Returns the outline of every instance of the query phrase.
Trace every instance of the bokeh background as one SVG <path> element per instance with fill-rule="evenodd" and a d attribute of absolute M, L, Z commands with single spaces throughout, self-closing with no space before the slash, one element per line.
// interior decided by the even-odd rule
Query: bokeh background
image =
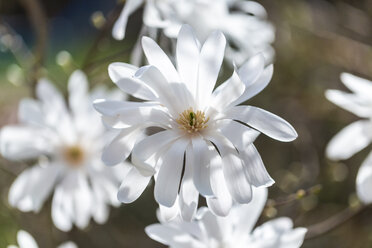
<path fill-rule="evenodd" d="M 261 135 L 256 143 L 268 170 L 276 182 L 270 189 L 269 198 L 280 205 L 269 205 L 259 222 L 278 216 L 290 216 L 297 226 L 312 226 L 358 204 L 355 193 L 355 181 L 357 170 L 372 147 L 367 148 L 350 159 L 342 162 L 333 162 L 326 159 L 324 153 L 327 142 L 343 127 L 358 118 L 326 101 L 324 91 L 330 88 L 346 90 L 339 78 L 341 71 L 349 72 L 372 80 L 372 0 L 349 1 L 313 0 L 264 0 L 259 2 L 267 9 L 269 18 L 276 27 L 276 40 L 274 44 L 276 54 L 273 79 L 266 89 L 248 103 L 278 114 L 290 122 L 299 133 L 299 137 L 294 143 L 280 143 Z M 47 76 L 65 93 L 68 75 L 75 69 L 81 68 L 86 72 L 92 85 L 101 84 L 112 86 L 107 74 L 108 63 L 116 61 L 129 61 L 129 54 L 137 38 L 141 24 L 141 10 L 131 17 L 125 41 L 116 41 L 111 36 L 109 28 L 124 3 L 113 0 L 48 0 L 38 1 L 45 12 L 45 16 L 30 13 L 36 0 L 0 0 L 0 126 L 17 122 L 17 106 L 20 98 L 34 94 L 30 87 L 38 76 Z M 146 225 L 156 222 L 155 212 L 157 207 L 153 198 L 153 184 L 135 203 L 112 209 L 108 223 L 100 226 L 92 222 L 86 230 L 75 229 L 67 233 L 60 232 L 51 223 L 49 200 L 40 213 L 23 213 L 10 207 L 7 201 L 9 187 L 19 173 L 33 163 L 9 162 L 0 157 L 0 248 L 15 243 L 16 233 L 21 228 L 33 235 L 41 247 L 55 247 L 63 241 L 72 240 L 80 247 L 163 247 L 147 237 L 143 230 Z M 372 208 L 366 208 L 338 227 L 324 234 L 305 241 L 303 248 L 317 247 L 360 248 L 372 247 Z M 312 188 L 305 197 L 295 197 L 298 190 Z M 35 75 L 34 67 L 38 62 L 43 68 L 40 74 Z M 36 58 L 30 55 L 38 49 L 43 56 Z M 36 31 L 31 24 L 39 20 L 39 27 Z"/>

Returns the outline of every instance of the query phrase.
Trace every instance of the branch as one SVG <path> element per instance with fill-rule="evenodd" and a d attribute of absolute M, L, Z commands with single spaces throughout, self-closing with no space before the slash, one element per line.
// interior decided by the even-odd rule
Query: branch
<path fill-rule="evenodd" d="M 101 41 L 106 35 L 109 31 L 111 36 L 111 30 L 115 22 L 119 16 L 123 7 L 123 5 L 122 4 L 118 4 L 109 15 L 104 25 L 101 29 L 94 41 L 92 45 L 88 51 L 86 56 L 82 64 L 81 68 L 85 71 L 92 65 L 91 60 L 93 59 L 93 55 L 97 53 L 96 52 L 97 48 Z"/>
<path fill-rule="evenodd" d="M 28 15 L 34 30 L 36 38 L 36 44 L 34 48 L 34 60 L 33 65 L 30 72 L 30 85 L 32 90 L 32 94 L 35 95 L 35 90 L 38 78 L 39 78 L 39 72 L 42 67 L 44 61 L 45 55 L 48 36 L 47 18 L 43 8 L 39 1 L 40 0 L 19 0 L 25 9 Z"/>
<path fill-rule="evenodd" d="M 355 207 L 349 207 L 340 212 L 321 222 L 308 227 L 308 231 L 306 235 L 305 239 L 310 239 L 318 237 L 323 235 L 327 233 L 336 228 L 350 219 L 359 213 L 364 209 L 366 208 L 366 205 L 361 204 Z"/>

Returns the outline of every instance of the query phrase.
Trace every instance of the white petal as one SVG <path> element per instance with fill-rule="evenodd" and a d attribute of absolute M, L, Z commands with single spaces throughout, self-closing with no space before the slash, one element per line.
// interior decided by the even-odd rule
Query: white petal
<path fill-rule="evenodd" d="M 189 141 L 181 138 L 173 143 L 169 149 L 163 155 L 159 160 L 159 167 L 160 167 L 158 176 L 156 180 L 154 192 L 155 194 L 155 198 L 158 203 L 167 207 L 172 207 L 177 197 L 179 186 L 181 180 L 181 176 L 183 165 L 185 151 Z"/>
<path fill-rule="evenodd" d="M 39 102 L 33 99 L 26 99 L 28 98 L 21 100 L 18 110 L 18 118 L 20 123 L 35 125 L 43 126 L 45 125 L 44 120 L 44 115 L 42 111 L 41 106 Z"/>
<path fill-rule="evenodd" d="M 153 100 L 157 98 L 157 97 L 147 85 L 139 79 L 135 77 L 135 74 L 138 69 L 139 68 L 129 64 L 116 62 L 109 65 L 108 70 L 109 75 L 112 81 L 123 91 L 137 98 L 145 100 Z"/>
<path fill-rule="evenodd" d="M 88 92 L 88 80 L 86 76 L 82 71 L 78 70 L 75 70 L 71 75 L 69 79 L 68 85 L 69 95 L 69 106 L 76 117 L 80 117 L 78 116 L 84 114 L 91 109 L 91 103 L 89 99 Z"/>
<path fill-rule="evenodd" d="M 243 163 L 237 152 L 235 148 L 229 140 L 221 135 L 216 134 L 212 137 L 208 137 L 216 146 L 220 153 L 222 158 L 223 170 L 224 176 L 226 180 L 226 184 L 233 199 L 237 202 L 242 204 L 250 202 L 252 197 L 252 190 L 251 186 L 244 173 Z"/>
<path fill-rule="evenodd" d="M 166 207 L 159 204 L 159 208 L 157 212 L 157 217 L 161 223 L 167 223 L 173 221 L 179 221 L 180 219 L 180 206 L 179 199 L 178 196 L 173 206 L 171 207 Z"/>
<path fill-rule="evenodd" d="M 258 246 L 265 245 L 268 247 L 289 248 L 298 248 L 302 245 L 307 229 L 305 228 L 300 228 L 292 229 L 293 225 L 291 219 L 285 217 L 281 217 L 267 222 L 260 226 L 255 229 L 253 233 L 253 236 L 255 240 L 255 244 Z"/>
<path fill-rule="evenodd" d="M 181 212 L 182 219 L 186 221 L 191 221 L 196 212 L 196 211 L 198 204 L 199 193 L 194 184 L 193 179 L 193 161 L 188 160 L 186 155 L 185 168 L 180 189 L 179 200 L 179 204 Z M 187 152 L 192 152 L 192 149 L 190 145 L 187 147 L 186 154 L 189 153 Z"/>
<path fill-rule="evenodd" d="M 155 66 L 164 76 L 167 80 L 169 82 L 180 82 L 178 74 L 174 66 L 168 57 L 164 52 L 157 44 L 155 41 L 148 37 L 143 37 L 142 40 L 142 46 L 147 59 L 150 65 Z"/>
<path fill-rule="evenodd" d="M 349 158 L 366 147 L 370 144 L 372 140 L 372 135 L 369 133 L 372 127 L 372 123 L 367 120 L 359 120 L 349 125 L 343 129 L 335 136 L 332 139 L 327 146 L 326 150 L 326 154 L 328 158 L 335 160 L 341 160 Z"/>
<path fill-rule="evenodd" d="M 253 15 L 263 19 L 267 17 L 267 13 L 265 9 L 262 5 L 257 2 L 253 1 L 237 1 L 237 2 L 233 4 L 236 4 L 236 7 L 245 12 L 249 14 L 253 14 Z"/>
<path fill-rule="evenodd" d="M 38 246 L 35 240 L 28 232 L 21 230 L 17 232 L 17 241 L 19 245 L 19 248 L 38 248 Z"/>
<path fill-rule="evenodd" d="M 118 19 L 115 23 L 112 32 L 113 37 L 118 40 L 121 40 L 125 38 L 127 23 L 129 16 L 138 9 L 143 2 L 143 0 L 129 0 L 127 1 L 126 1 L 125 5 Z"/>
<path fill-rule="evenodd" d="M 55 165 L 51 164 L 52 165 L 46 165 L 43 167 L 37 165 L 25 170 L 19 175 L 10 188 L 9 193 L 9 203 L 14 207 L 16 207 L 22 211 L 26 212 L 31 211 L 38 212 L 49 195 L 53 188 L 59 174 L 59 167 Z"/>
<path fill-rule="evenodd" d="M 143 192 L 147 186 L 152 176 L 151 174 L 149 175 L 144 175 L 139 172 L 134 166 L 125 177 L 123 180 L 122 184 L 120 186 L 118 193 L 118 200 L 124 203 L 130 203 L 136 200 Z"/>
<path fill-rule="evenodd" d="M 205 106 L 208 101 L 216 83 L 218 76 L 223 60 L 224 56 L 224 52 L 226 44 L 226 40 L 224 36 L 221 32 L 216 31 L 209 36 L 202 47 L 200 55 L 198 82 L 197 97 L 198 101 L 201 106 Z"/>
<path fill-rule="evenodd" d="M 78 248 L 78 246 L 74 243 L 71 241 L 67 241 L 69 242 L 65 242 L 58 246 L 57 248 Z"/>
<path fill-rule="evenodd" d="M 50 141 L 54 138 L 48 133 L 44 132 L 44 130 L 40 128 L 28 126 L 6 126 L 1 130 L 0 137 L 0 149 L 1 153 L 5 158 L 13 160 L 19 160 L 26 159 L 35 158 L 43 154 L 47 154 L 52 151 L 53 147 Z"/>
<path fill-rule="evenodd" d="M 202 245 L 190 235 L 184 231 L 173 226 L 157 224 L 152 224 L 154 225 L 147 226 L 145 229 L 146 234 L 152 239 L 160 243 L 167 245 L 171 247 L 184 248 L 201 248 L 206 247 Z"/>
<path fill-rule="evenodd" d="M 104 148 L 102 155 L 102 161 L 107 165 L 115 165 L 127 159 L 131 152 L 134 146 L 140 132 L 141 128 L 133 127 L 135 128 L 131 128 L 123 129 L 117 137 L 109 144 Z"/>
<path fill-rule="evenodd" d="M 256 95 L 262 91 L 269 83 L 272 77 L 273 73 L 273 65 L 271 64 L 266 68 L 262 71 L 263 70 L 258 70 L 260 74 L 250 72 L 247 76 L 244 67 L 239 69 L 239 75 L 246 86 L 246 88 L 244 92 L 240 98 L 235 101 L 232 105 L 237 105 L 248 100 Z M 247 71 L 249 71 L 248 68 Z"/>
<path fill-rule="evenodd" d="M 281 118 L 269 112 L 259 108 L 251 106 L 237 106 L 228 110 L 228 113 L 225 113 L 226 117 L 234 120 L 238 120 L 245 123 L 255 129 L 274 139 L 284 142 L 292 141 L 297 138 L 297 134 L 295 130 L 288 122 Z"/>
<path fill-rule="evenodd" d="M 364 161 L 359 170 L 357 175 L 356 184 L 357 193 L 359 198 L 363 203 L 368 204 L 372 203 L 372 193 L 370 189 L 371 189 L 372 185 L 372 154 L 371 152 L 365 161 Z"/>
<path fill-rule="evenodd" d="M 210 183 L 210 165 L 211 161 L 215 156 L 219 156 L 213 147 L 207 144 L 206 141 L 200 138 L 196 138 L 192 140 L 192 152 L 188 151 L 186 154 L 186 160 L 192 161 L 193 171 L 193 179 L 195 187 L 197 188 L 201 195 L 205 196 L 209 196 L 214 195 Z"/>
<path fill-rule="evenodd" d="M 222 218 L 214 215 L 213 213 L 208 210 L 202 212 L 200 221 L 199 223 L 201 227 L 201 231 L 202 229 L 205 233 L 205 236 L 209 239 L 213 239 L 217 241 L 218 243 L 222 243 L 223 242 L 225 237 L 229 237 L 231 230 L 232 225 L 229 225 L 228 221 L 226 218 Z"/>
<path fill-rule="evenodd" d="M 223 110 L 236 100 L 241 96 L 245 89 L 245 86 L 238 75 L 234 69 L 233 75 L 227 80 L 227 81 L 222 84 L 213 92 L 211 102 L 211 106 L 218 110 Z"/>
<path fill-rule="evenodd" d="M 252 187 L 252 200 L 250 203 L 243 205 L 237 205 L 232 209 L 228 218 L 230 218 L 236 226 L 236 232 L 239 234 L 244 235 L 251 232 L 256 224 L 265 206 L 268 196 L 267 188 L 263 187 L 260 188 Z"/>
<path fill-rule="evenodd" d="M 325 93 L 326 98 L 330 101 L 342 108 L 360 117 L 364 118 L 368 118 L 370 117 L 372 113 L 369 100 L 358 95 L 344 92 L 336 90 L 327 90 Z"/>
<path fill-rule="evenodd" d="M 81 173 L 75 173 L 73 180 L 76 181 L 76 186 L 73 190 L 73 201 L 75 213 L 74 217 L 76 226 L 80 229 L 83 229 L 87 227 L 91 216 L 93 211 L 92 210 L 94 202 L 93 203 L 92 192 L 88 183 L 88 178 Z M 67 186 L 65 183 L 65 187 L 71 187 L 71 181 L 69 181 Z M 66 181 L 68 180 L 66 177 Z"/>
<path fill-rule="evenodd" d="M 372 94 L 372 81 L 367 80 L 363 78 L 347 73 L 342 73 L 340 77 L 345 86 L 346 86 L 351 90 L 361 95 L 370 96 L 371 98 Z"/>
<path fill-rule="evenodd" d="M 196 38 L 191 27 L 188 25 L 183 25 L 178 35 L 177 42 L 177 65 L 180 76 L 183 82 L 185 83 L 194 97 L 196 95 L 197 79 L 198 75 L 199 55 L 200 53 L 197 39 Z"/>

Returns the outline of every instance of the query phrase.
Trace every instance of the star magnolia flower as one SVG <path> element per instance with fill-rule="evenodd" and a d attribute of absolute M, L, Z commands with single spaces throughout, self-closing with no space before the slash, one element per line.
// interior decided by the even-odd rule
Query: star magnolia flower
<path fill-rule="evenodd" d="M 244 205 L 238 205 L 233 207 L 230 213 L 227 217 L 218 217 L 211 213 L 208 209 L 204 208 L 199 209 L 197 216 L 191 223 L 185 222 L 179 219 L 169 222 L 165 222 L 160 215 L 159 217 L 161 224 L 155 224 L 148 226 L 145 230 L 149 237 L 172 248 L 188 247 L 189 248 L 244 248 L 248 247 L 253 248 L 297 248 L 302 245 L 307 228 L 294 228 L 291 219 L 284 217 L 278 218 L 267 222 L 253 230 L 254 227 L 265 205 L 267 198 L 267 188 L 262 188 L 258 189 L 254 187 L 254 196 L 251 203 Z"/>
<path fill-rule="evenodd" d="M 347 159 L 368 146 L 372 141 L 372 82 L 347 73 L 341 73 L 341 80 L 353 93 L 348 93 L 336 90 L 327 90 L 326 95 L 327 99 L 339 106 L 364 119 L 355 122 L 346 127 L 337 134 L 329 143 L 326 150 L 327 157 L 333 160 L 340 160 Z M 359 170 L 357 177 L 357 191 L 360 199 L 366 203 L 372 203 L 372 196 L 370 192 L 370 186 L 372 186 L 372 152 L 363 164 Z"/>
<path fill-rule="evenodd" d="M 124 175 L 126 165 L 108 169 L 101 161 L 101 149 L 111 134 L 107 133 L 98 115 L 92 106 L 92 101 L 97 98 L 108 96 L 116 97 L 114 93 L 108 94 L 101 89 L 97 89 L 91 96 L 87 92 L 88 84 L 86 76 L 80 71 L 76 71 L 70 77 L 68 86 L 69 92 L 69 110 L 66 105 L 63 96 L 45 79 L 39 81 L 36 89 L 38 100 L 26 99 L 21 101 L 18 114 L 20 125 L 3 127 L 0 136 L 0 147 L 2 156 L 11 160 L 40 159 L 37 164 L 21 173 L 10 188 L 9 197 L 10 204 L 22 211 L 33 211 L 37 212 L 41 209 L 44 202 L 54 189 L 54 194 L 52 204 L 52 218 L 54 223 L 60 230 L 69 231 L 74 223 L 80 228 L 84 228 L 88 225 L 91 215 L 97 223 L 102 223 L 107 220 L 109 209 L 108 204 L 115 206 L 119 205 L 116 195 L 119 179 Z"/>
<path fill-rule="evenodd" d="M 250 57 L 258 52 L 263 52 L 267 60 L 271 61 L 274 54 L 274 51 L 270 44 L 275 40 L 275 31 L 273 26 L 267 20 L 267 13 L 263 6 L 256 2 L 243 0 L 128 0 L 119 18 L 115 24 L 112 33 L 114 38 L 121 40 L 125 35 L 128 17 L 144 3 L 145 4 L 143 20 L 144 24 L 144 29 L 149 29 L 150 34 L 152 29 L 163 29 L 165 35 L 171 38 L 176 38 L 183 23 L 187 23 L 194 28 L 198 38 L 205 42 L 208 34 L 217 29 L 222 31 L 233 46 L 229 47 L 227 55 L 229 59 L 233 59 L 236 63 L 240 64 Z"/>
<path fill-rule="evenodd" d="M 125 160 L 133 150 L 131 158 L 135 165 L 124 179 L 118 194 L 119 200 L 126 203 L 132 202 L 140 196 L 152 176 L 155 175 L 155 198 L 158 203 L 166 207 L 174 206 L 178 197 L 184 217 L 190 219 L 196 210 L 199 193 L 207 198 L 208 205 L 219 215 L 226 215 L 234 201 L 238 203 L 249 203 L 252 195 L 251 186 L 270 186 L 274 182 L 268 174 L 256 149 L 252 143 L 260 132 L 280 141 L 292 141 L 298 136 L 291 125 L 279 117 L 259 108 L 248 106 L 235 106 L 260 92 L 268 83 L 272 75 L 272 65 L 264 69 L 264 59 L 262 55 L 255 56 L 221 85 L 213 91 L 223 59 L 226 40 L 221 32 L 214 32 L 200 48 L 190 26 L 184 25 L 180 32 L 177 45 L 177 70 L 167 56 L 153 40 L 147 37 L 142 38 L 144 52 L 150 65 L 139 68 L 123 63 L 114 63 L 109 66 L 109 75 L 119 88 L 137 98 L 148 100 L 144 102 L 130 102 L 103 100 L 97 100 L 94 105 L 103 116 L 103 121 L 114 128 L 121 129 L 121 133 L 103 151 L 103 161 L 107 164 L 115 164 Z M 159 127 L 163 130 L 136 143 L 137 134 L 147 127 Z"/>
<path fill-rule="evenodd" d="M 39 247 L 33 237 L 27 232 L 23 230 L 21 230 L 17 232 L 17 242 L 19 246 L 11 245 L 7 246 L 7 248 L 37 248 Z M 68 241 L 58 246 L 57 248 L 77 248 L 77 245 L 74 243 L 70 241 Z"/>

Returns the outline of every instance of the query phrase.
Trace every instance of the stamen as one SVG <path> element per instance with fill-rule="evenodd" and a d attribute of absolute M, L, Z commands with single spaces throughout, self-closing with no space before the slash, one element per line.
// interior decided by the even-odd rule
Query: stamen
<path fill-rule="evenodd" d="M 64 157 L 65 159 L 68 163 L 70 165 L 73 167 L 77 167 L 82 164 L 82 163 L 84 159 L 84 152 L 82 148 L 80 146 L 74 145 L 75 146 L 70 146 L 65 148 L 63 152 Z"/>
<path fill-rule="evenodd" d="M 188 133 L 192 133 L 197 132 L 207 127 L 207 123 L 209 120 L 209 116 L 206 120 L 205 115 L 205 113 L 199 110 L 195 112 L 192 108 L 189 108 L 181 113 L 176 121 L 180 125 L 180 129 L 182 129 L 188 132 Z"/>

